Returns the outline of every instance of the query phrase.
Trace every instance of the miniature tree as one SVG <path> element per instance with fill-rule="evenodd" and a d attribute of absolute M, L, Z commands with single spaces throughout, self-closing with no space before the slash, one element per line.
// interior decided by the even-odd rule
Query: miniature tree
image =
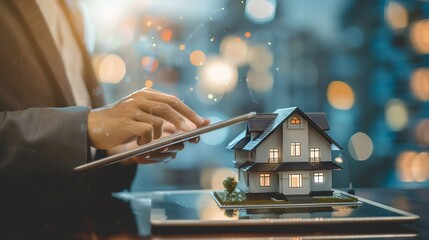
<path fill-rule="evenodd" d="M 235 190 L 236 186 L 237 186 L 237 182 L 234 177 L 228 177 L 223 181 L 223 185 L 225 189 L 228 194 L 228 198 L 231 199 L 232 199 L 232 195 Z"/>

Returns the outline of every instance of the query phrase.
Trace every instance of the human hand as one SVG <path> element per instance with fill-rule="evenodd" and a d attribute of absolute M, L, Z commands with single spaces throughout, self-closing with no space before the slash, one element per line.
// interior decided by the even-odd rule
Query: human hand
<path fill-rule="evenodd" d="M 89 111 L 88 120 L 88 134 L 92 146 L 99 149 L 108 149 L 126 143 L 134 141 L 139 145 L 144 144 L 161 137 L 163 133 L 173 133 L 183 131 L 188 131 L 208 124 L 208 120 L 201 117 L 176 97 L 174 96 L 159 92 L 149 88 L 145 88 L 126 97 L 111 105 Z"/>

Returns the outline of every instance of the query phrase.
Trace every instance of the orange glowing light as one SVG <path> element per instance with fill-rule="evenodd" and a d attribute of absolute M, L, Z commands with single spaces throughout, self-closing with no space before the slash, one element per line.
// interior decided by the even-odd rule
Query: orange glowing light
<path fill-rule="evenodd" d="M 251 33 L 249 32 L 245 32 L 244 36 L 247 38 L 250 38 L 251 37 Z"/>
<path fill-rule="evenodd" d="M 411 28 L 410 33 L 411 43 L 412 41 L 413 46 L 416 50 L 418 52 L 422 54 L 424 54 L 429 53 L 429 19 L 424 19 L 426 20 L 421 20 L 414 23 Z"/>
<path fill-rule="evenodd" d="M 184 44 L 180 44 L 179 47 L 180 50 L 183 51 L 185 50 L 185 45 Z"/>
<path fill-rule="evenodd" d="M 429 99 L 429 68 L 420 68 L 415 70 L 411 77 L 410 85 L 412 92 L 416 98 L 417 98 L 422 101 L 428 101 Z"/>
<path fill-rule="evenodd" d="M 161 39 L 165 42 L 170 42 L 172 40 L 173 32 L 172 30 L 167 28 L 167 29 L 162 30 L 161 35 Z"/>
<path fill-rule="evenodd" d="M 204 52 L 200 50 L 196 50 L 192 52 L 190 56 L 190 62 L 195 66 L 202 66 L 204 63 L 206 59 L 206 56 Z"/>
<path fill-rule="evenodd" d="M 101 62 L 98 70 L 100 79 L 101 82 L 115 84 L 120 82 L 124 77 L 126 73 L 126 66 L 122 58 L 117 55 L 113 54 L 110 54 L 103 58 Z"/>
<path fill-rule="evenodd" d="M 153 86 L 153 82 L 150 80 L 146 80 L 145 85 L 145 87 L 150 88 Z"/>
<path fill-rule="evenodd" d="M 408 15 L 407 11 L 404 6 L 396 2 L 392 1 L 390 1 L 386 9 L 385 13 L 385 17 L 387 22 L 390 26 L 392 28 L 398 30 L 403 29 L 407 26 L 408 22 Z"/>
<path fill-rule="evenodd" d="M 151 56 L 146 56 L 141 59 L 142 68 L 143 67 L 146 71 L 153 72 L 157 70 L 159 64 L 157 59 Z"/>
<path fill-rule="evenodd" d="M 353 106 L 355 99 L 354 93 L 352 89 L 347 83 L 340 81 L 334 81 L 330 83 L 328 87 L 327 94 L 328 101 L 331 105 L 333 107 L 338 109 L 345 110 L 349 109 Z"/>

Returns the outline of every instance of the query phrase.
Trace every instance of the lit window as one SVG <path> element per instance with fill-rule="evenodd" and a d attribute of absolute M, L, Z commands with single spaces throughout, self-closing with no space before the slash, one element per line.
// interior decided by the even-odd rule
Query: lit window
<path fill-rule="evenodd" d="M 299 142 L 292 142 L 290 146 L 291 146 L 290 151 L 291 149 L 290 156 L 294 157 L 292 156 L 301 156 L 301 143 Z"/>
<path fill-rule="evenodd" d="M 324 181 L 324 173 L 318 172 L 319 173 L 314 173 L 314 182 L 317 183 L 323 183 Z"/>
<path fill-rule="evenodd" d="M 279 163 L 279 149 L 277 148 L 273 148 L 269 149 L 269 163 Z"/>
<path fill-rule="evenodd" d="M 296 116 L 295 116 L 291 118 L 290 123 L 294 125 L 298 125 L 302 123 L 301 122 L 300 118 L 299 118 Z"/>
<path fill-rule="evenodd" d="M 289 177 L 289 188 L 301 188 L 302 186 L 302 174 L 290 174 Z"/>
<path fill-rule="evenodd" d="M 264 174 L 260 174 L 260 186 L 263 187 L 269 187 L 270 185 L 270 174 L 262 173 Z"/>
<path fill-rule="evenodd" d="M 316 147 L 315 148 L 311 148 L 310 151 L 310 161 L 313 162 L 320 162 L 321 156 L 320 152 L 320 148 Z"/>

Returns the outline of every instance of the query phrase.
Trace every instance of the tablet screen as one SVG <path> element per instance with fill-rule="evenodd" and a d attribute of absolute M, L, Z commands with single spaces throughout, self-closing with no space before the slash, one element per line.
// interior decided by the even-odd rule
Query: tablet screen
<path fill-rule="evenodd" d="M 73 169 L 77 172 L 94 169 L 115 163 L 126 159 L 135 156 L 153 151 L 181 142 L 187 141 L 205 133 L 246 121 L 256 116 L 255 111 L 250 113 L 246 114 L 233 118 L 206 126 L 199 128 L 193 130 L 188 132 L 180 133 L 158 139 L 135 149 L 111 156 L 79 166 Z"/>

